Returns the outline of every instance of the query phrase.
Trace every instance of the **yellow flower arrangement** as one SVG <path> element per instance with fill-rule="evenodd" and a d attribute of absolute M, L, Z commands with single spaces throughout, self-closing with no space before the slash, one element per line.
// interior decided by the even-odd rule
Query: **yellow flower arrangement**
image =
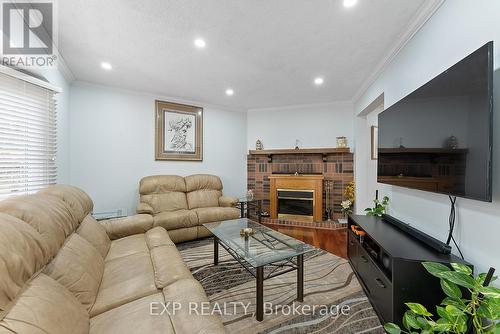
<path fill-rule="evenodd" d="M 352 203 L 356 202 L 355 201 L 355 183 L 356 182 L 352 181 L 348 183 L 344 190 L 343 196 L 345 200 L 348 200 Z"/>

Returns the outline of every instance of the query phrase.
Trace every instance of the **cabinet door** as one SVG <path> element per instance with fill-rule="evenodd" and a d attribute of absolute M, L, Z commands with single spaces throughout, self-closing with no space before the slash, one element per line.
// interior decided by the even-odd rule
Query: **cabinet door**
<path fill-rule="evenodd" d="M 355 269 L 358 270 L 359 254 L 358 250 L 359 244 L 359 243 L 351 231 L 348 231 L 348 257 L 350 260 Z"/>
<path fill-rule="evenodd" d="M 369 291 L 369 297 L 372 303 L 385 322 L 393 321 L 393 314 L 392 310 L 393 306 L 392 295 L 392 284 L 372 260 L 364 249 L 360 248 L 359 265 L 360 269 L 359 273 L 364 283 L 367 287 Z"/>

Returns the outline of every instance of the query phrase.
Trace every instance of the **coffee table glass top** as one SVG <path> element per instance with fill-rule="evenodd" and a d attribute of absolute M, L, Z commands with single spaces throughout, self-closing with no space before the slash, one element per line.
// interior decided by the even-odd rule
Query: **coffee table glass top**
<path fill-rule="evenodd" d="M 315 250 L 314 247 L 303 242 L 273 230 L 269 228 L 245 218 L 205 224 L 202 224 L 209 230 L 219 239 L 219 243 L 221 243 L 237 255 L 241 259 L 253 267 L 258 267 L 276 262 L 282 261 Z M 256 232 L 246 239 L 240 235 L 240 230 L 247 227 L 251 228 Z"/>

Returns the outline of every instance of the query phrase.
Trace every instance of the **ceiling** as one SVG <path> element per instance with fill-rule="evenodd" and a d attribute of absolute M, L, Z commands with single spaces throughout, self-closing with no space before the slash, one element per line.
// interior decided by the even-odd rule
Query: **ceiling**
<path fill-rule="evenodd" d="M 402 40 L 411 25 L 431 0 L 359 0 L 353 8 L 345 8 L 340 0 L 146 0 L 65 0 L 59 2 L 59 50 L 76 80 L 84 81 L 195 101 L 225 106 L 236 109 L 244 109 L 350 100 Z M 200 36 L 207 42 L 204 49 L 197 49 L 192 42 Z M 103 60 L 113 64 L 112 71 L 105 71 L 99 66 Z M 312 81 L 318 76 L 325 78 L 323 86 L 315 86 Z M 226 96 L 225 90 L 230 87 L 234 90 L 234 96 Z"/>

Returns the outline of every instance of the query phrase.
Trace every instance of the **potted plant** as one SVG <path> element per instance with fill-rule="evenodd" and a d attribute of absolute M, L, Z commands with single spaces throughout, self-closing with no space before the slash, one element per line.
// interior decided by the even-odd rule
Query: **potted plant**
<path fill-rule="evenodd" d="M 383 213 L 384 215 L 386 212 L 386 210 L 389 203 L 389 198 L 388 196 L 384 196 L 381 202 L 377 198 L 373 201 L 374 203 L 374 207 L 372 208 L 366 208 L 365 211 L 366 215 L 370 216 L 374 216 L 381 217 Z"/>
<path fill-rule="evenodd" d="M 448 333 L 465 334 L 469 333 L 486 334 L 500 334 L 500 289 L 488 285 L 497 278 L 493 276 L 494 269 L 490 267 L 490 272 L 480 274 L 476 277 L 473 276 L 471 268 L 465 265 L 457 263 L 452 263 L 451 268 L 439 263 L 423 262 L 425 269 L 434 276 L 439 278 L 442 289 L 447 296 L 436 309 L 436 314 L 431 313 L 423 305 L 416 303 L 405 303 L 409 309 L 404 315 L 402 321 L 404 329 L 393 323 L 385 324 L 384 329 L 391 334 L 398 334 L 402 333 L 409 334 L 419 333 L 423 334 L 438 333 Z M 466 296 L 461 292 L 467 292 Z"/>

